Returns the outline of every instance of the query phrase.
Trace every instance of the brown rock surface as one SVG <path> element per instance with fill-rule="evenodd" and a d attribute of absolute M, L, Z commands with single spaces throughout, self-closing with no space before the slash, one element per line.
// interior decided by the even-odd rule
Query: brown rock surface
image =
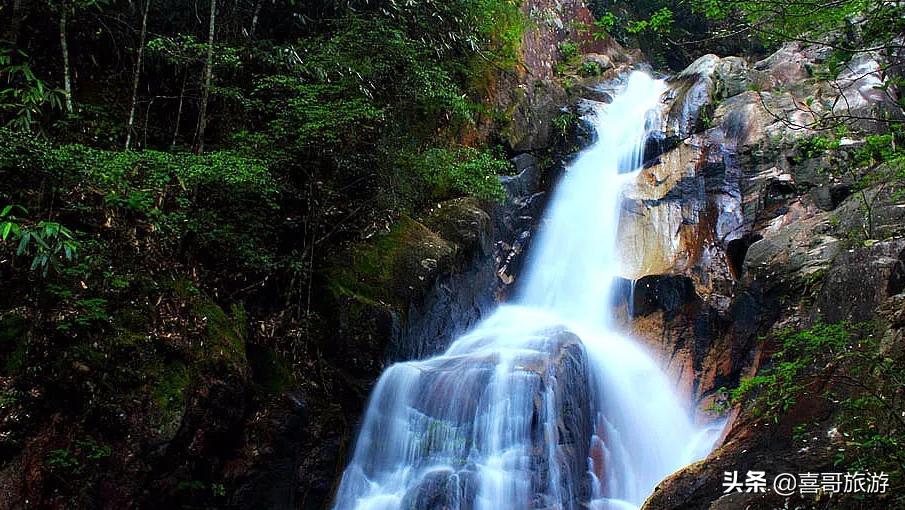
<path fill-rule="evenodd" d="M 883 325 L 886 352 L 898 352 L 902 343 L 901 298 L 905 284 L 903 255 L 905 226 L 902 203 L 881 184 L 866 189 L 862 198 L 853 194 L 838 169 L 861 143 L 859 139 L 844 139 L 835 153 L 804 153 L 797 142 L 819 134 L 807 128 L 816 114 L 836 108 L 847 99 L 856 111 L 868 117 L 890 107 L 886 99 L 871 92 L 879 57 L 867 54 L 853 64 L 863 73 L 840 78 L 841 94 L 813 77 L 827 53 L 798 43 L 784 45 L 775 55 L 749 66 L 742 61 L 705 56 L 674 80 L 664 123 L 680 140 L 650 163 L 625 190 L 626 211 L 620 233 L 622 249 L 628 256 L 643 249 L 646 253 L 623 269 L 623 276 L 634 281 L 633 320 L 627 325 L 661 360 L 682 394 L 697 403 L 701 422 L 714 418 L 705 408 L 726 401 L 719 388 L 736 386 L 740 378 L 755 375 L 778 347 L 762 342 L 763 335 L 788 327 L 807 328 L 819 320 L 832 322 L 873 320 Z M 780 498 L 774 494 L 723 494 L 723 472 L 763 470 L 771 477 L 779 473 L 831 471 L 839 434 L 832 435 L 839 410 L 820 397 L 823 389 L 814 387 L 798 398 L 798 403 L 772 423 L 735 409 L 724 442 L 710 457 L 664 480 L 644 506 L 644 510 L 729 510 L 789 508 L 837 508 L 835 499 Z M 792 430 L 804 424 L 817 424 L 824 431 L 802 444 Z M 869 223 L 861 201 L 865 196 L 874 205 Z M 865 122 L 861 128 L 881 129 L 876 123 Z M 879 239 L 862 239 L 869 230 Z M 749 84 L 762 91 L 746 90 Z"/>

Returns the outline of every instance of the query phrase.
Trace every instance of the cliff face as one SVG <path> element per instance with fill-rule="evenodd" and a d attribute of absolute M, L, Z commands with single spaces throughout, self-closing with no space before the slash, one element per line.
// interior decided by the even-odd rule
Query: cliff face
<path fill-rule="evenodd" d="M 872 322 L 880 329 L 875 335 L 888 339 L 884 352 L 901 364 L 902 342 L 897 318 L 901 305 L 905 213 L 895 178 L 864 178 L 868 175 L 884 175 L 883 163 L 866 162 L 856 156 L 872 135 L 888 129 L 880 114 L 902 119 L 895 90 L 883 95 L 876 91 L 884 64 L 878 55 L 863 55 L 832 83 L 815 78 L 827 54 L 819 48 L 786 43 L 776 54 L 752 64 L 736 57 L 704 56 L 670 81 L 672 92 L 660 138 L 649 145 L 647 167 L 626 193 L 620 247 L 631 264 L 623 268 L 624 277 L 636 281 L 626 326 L 658 353 L 682 393 L 696 404 L 700 421 L 715 419 L 713 408 L 726 404 L 726 388 L 735 388 L 742 378 L 769 372 L 772 354 L 783 346 L 763 340 L 788 330 L 803 331 L 820 324 Z M 775 495 L 723 495 L 723 471 L 814 472 L 833 470 L 834 449 L 844 443 L 838 436 L 826 437 L 826 430 L 843 430 L 840 407 L 826 401 L 819 390 L 807 385 L 794 398 L 796 404 L 767 421 L 745 401 L 729 415 L 725 443 L 709 458 L 663 482 L 644 508 L 772 508 L 785 500 Z M 826 132 L 809 129 L 818 114 L 838 108 L 847 103 L 846 115 L 863 118 L 828 148 L 813 149 L 826 141 Z M 818 436 L 804 448 L 792 431 L 811 426 Z M 834 375 L 822 382 L 825 392 L 842 391 Z M 806 509 L 817 503 L 795 500 Z"/>
<path fill-rule="evenodd" d="M 436 203 L 430 208 L 372 228 L 372 236 L 351 246 L 333 247 L 306 308 L 323 310 L 287 327 L 280 315 L 251 323 L 241 308 L 230 309 L 202 296 L 189 277 L 165 293 L 116 311 L 116 329 L 102 348 L 47 347 L 60 355 L 40 365 L 54 372 L 22 374 L 20 364 L 31 326 L 13 317 L 0 316 L 0 487 L 0 508 L 220 508 L 321 509 L 329 506 L 371 387 L 385 366 L 396 360 L 426 357 L 443 350 L 454 337 L 478 321 L 512 281 L 506 270 L 522 251 L 525 235 L 541 210 L 546 178 L 573 147 L 571 134 L 553 124 L 570 98 L 553 69 L 562 58 L 560 44 L 574 44 L 583 50 L 616 55 L 622 50 L 612 41 L 597 41 L 578 28 L 593 21 L 581 0 L 522 2 L 525 25 L 518 69 L 496 72 L 486 80 L 484 106 L 500 115 L 488 115 L 458 142 L 498 140 L 514 155 L 518 175 L 506 177 L 507 199 L 499 205 L 466 198 Z M 13 308 L 14 294 L 0 298 L 3 310 Z M 261 286 L 293 286 L 294 282 L 273 283 L 276 278 L 267 278 Z M 281 332 L 288 337 L 273 342 L 273 331 Z M 249 342 L 251 328 L 263 340 Z M 151 276 L 158 269 L 151 260 Z"/>
<path fill-rule="evenodd" d="M 756 359 L 755 339 L 780 317 L 801 309 L 803 292 L 816 292 L 826 271 L 843 262 L 836 257 L 852 244 L 845 241 L 871 221 L 874 238 L 885 239 L 899 235 L 902 211 L 887 185 L 865 191 L 876 198 L 870 219 L 859 207 L 862 196 L 852 193 L 852 180 L 849 160 L 871 131 L 843 139 L 839 152 L 809 152 L 807 141 L 822 134 L 804 127 L 814 120 L 803 105 L 817 113 L 847 97 L 853 113 L 868 116 L 884 109 L 894 112 L 898 107 L 888 96 L 877 97 L 868 91 L 876 76 L 853 71 L 853 76 L 839 78 L 840 92 L 809 76 L 822 62 L 819 50 L 790 44 L 771 57 L 751 65 L 737 57 L 704 56 L 671 80 L 670 104 L 664 114 L 665 131 L 648 145 L 646 167 L 625 193 L 623 222 L 620 231 L 624 278 L 635 280 L 632 329 L 655 345 L 659 345 L 683 391 L 702 403 L 718 387 L 736 378 Z M 808 312 L 812 322 L 818 313 L 828 320 L 864 320 L 866 311 L 879 305 L 878 298 L 865 296 L 845 305 L 862 309 L 862 313 Z M 880 64 L 874 61 L 860 66 L 876 70 Z"/>

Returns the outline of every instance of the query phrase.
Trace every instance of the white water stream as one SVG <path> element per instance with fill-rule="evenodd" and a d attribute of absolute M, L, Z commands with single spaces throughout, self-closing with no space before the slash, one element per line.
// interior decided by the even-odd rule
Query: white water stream
<path fill-rule="evenodd" d="M 470 333 L 456 340 L 444 354 L 427 360 L 395 364 L 386 370 L 374 389 L 352 459 L 343 476 L 336 501 L 335 510 L 576 510 L 588 503 L 593 510 L 638 508 L 660 480 L 711 451 L 714 431 L 695 427 L 689 418 L 689 403 L 678 400 L 660 369 L 632 340 L 622 337 L 612 326 L 611 288 L 619 266 L 614 244 L 619 223 L 622 182 L 640 169 L 644 141 L 650 128 L 657 127 L 664 83 L 637 72 L 629 75 L 623 91 L 608 105 L 600 104 L 592 119 L 600 139 L 573 162 L 557 186 L 533 251 L 524 286 L 514 305 L 502 307 Z"/>

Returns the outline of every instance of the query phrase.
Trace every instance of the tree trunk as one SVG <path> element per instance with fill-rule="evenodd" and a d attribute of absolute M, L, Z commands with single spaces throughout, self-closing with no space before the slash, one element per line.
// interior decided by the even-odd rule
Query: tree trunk
<path fill-rule="evenodd" d="M 60 20 L 59 24 L 60 32 L 60 38 L 63 62 L 64 80 L 64 87 L 66 103 L 66 108 L 67 112 L 72 113 L 73 109 L 72 92 L 71 75 L 66 27 L 67 23 L 68 7 L 64 4 L 61 8 Z"/>
<path fill-rule="evenodd" d="M 177 114 L 173 133 L 173 137 L 171 145 L 171 150 L 174 150 L 176 146 L 179 132 L 183 110 L 188 71 L 188 67 L 186 67 L 183 74 L 183 78 L 180 93 Z"/>
<path fill-rule="evenodd" d="M 210 91 L 212 77 L 213 57 L 213 48 L 215 32 L 216 0 L 211 0 L 210 17 L 206 63 L 204 71 L 204 85 L 200 107 L 200 112 L 197 132 L 196 137 L 195 154 L 199 155 L 203 153 L 204 147 L 204 137 L 207 121 L 207 109 Z"/>
<path fill-rule="evenodd" d="M 263 4 L 263 0 L 258 0 L 255 7 L 252 20 L 250 29 L 248 33 L 248 40 L 251 41 L 256 30 L 256 27 L 258 23 L 259 17 Z"/>
<path fill-rule="evenodd" d="M 21 5 L 21 0 L 15 0 L 12 5 L 11 20 L 9 38 L 13 42 L 13 46 L 17 46 L 20 25 L 21 23 L 20 15 Z"/>
<path fill-rule="evenodd" d="M 143 16 L 138 55 L 134 73 L 130 113 L 128 121 L 127 136 L 125 147 L 126 151 L 130 150 L 132 138 L 135 116 L 138 90 L 143 59 L 143 55 L 147 31 L 147 24 L 148 16 L 151 0 L 146 0 Z"/>

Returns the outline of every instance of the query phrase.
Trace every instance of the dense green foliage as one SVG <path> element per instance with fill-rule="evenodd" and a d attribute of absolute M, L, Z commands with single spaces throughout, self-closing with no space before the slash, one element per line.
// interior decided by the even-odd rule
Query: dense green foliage
<path fill-rule="evenodd" d="M 49 481 L 37 488 L 53 508 L 90 508 L 110 476 L 142 484 L 141 463 L 161 470 L 169 482 L 143 495 L 145 507 L 223 508 L 227 490 L 211 466 L 189 457 L 192 428 L 182 424 L 191 406 L 216 423 L 216 413 L 236 413 L 228 419 L 240 422 L 253 384 L 257 406 L 291 386 L 311 385 L 317 398 L 330 399 L 320 347 L 336 333 L 322 326 L 335 311 L 330 269 L 344 253 L 357 254 L 364 239 L 386 238 L 433 202 L 468 195 L 491 202 L 503 196 L 498 176 L 511 166 L 492 125 L 501 118 L 487 102 L 486 90 L 503 73 L 516 72 L 524 24 L 518 2 L 507 0 L 344 1 L 250 0 L 211 3 L 176 0 L 76 0 L 67 2 L 0 0 L 0 283 L 0 469 L 19 454 L 42 459 Z M 25 448 L 35 432 L 63 423 L 54 443 Z M 206 431 L 211 442 L 234 440 L 234 431 Z M 241 392 L 221 396 L 204 384 Z M 178 442 L 173 455 L 159 445 Z M 202 402 L 222 397 L 229 405 Z"/>
<path fill-rule="evenodd" d="M 884 471 L 891 474 L 890 493 L 897 496 L 903 483 L 902 474 L 905 467 L 905 423 L 901 411 L 905 394 L 901 391 L 905 377 L 905 364 L 898 353 L 881 345 L 876 324 L 823 324 L 819 323 L 810 328 L 783 330 L 768 340 L 778 347 L 767 366 L 754 377 L 742 380 L 740 385 L 730 392 L 730 403 L 744 406 L 757 416 L 778 422 L 798 404 L 807 399 L 823 399 L 837 409 L 833 424 L 843 437 L 836 449 L 835 466 L 855 470 Z M 799 434 L 824 434 L 820 430 L 808 432 L 811 423 L 798 424 Z"/>
<path fill-rule="evenodd" d="M 8 128 L 0 132 L 0 207 L 4 208 L 2 247 L 16 270 L 32 268 L 47 277 L 66 266 L 99 267 L 122 256 L 125 245 L 141 246 L 155 257 L 190 267 L 220 288 L 241 287 L 272 272 L 292 275 L 291 281 L 309 293 L 321 247 L 356 239 L 370 227 L 438 200 L 467 194 L 494 201 L 503 193 L 495 175 L 508 171 L 506 155 L 479 139 L 472 148 L 452 141 L 489 119 L 480 90 L 489 76 L 515 65 L 524 25 L 517 3 L 507 0 L 315 3 L 290 1 L 221 3 L 214 19 L 206 19 L 184 2 L 153 0 L 148 4 L 122 1 L 55 3 L 0 2 L 0 9 L 11 22 L 0 34 L 0 122 Z M 136 112 L 131 147 L 140 151 L 119 152 L 127 135 L 130 105 Z M 207 107 L 203 72 L 209 65 L 214 71 Z M 141 70 L 133 67 L 141 44 L 146 55 Z M 210 152 L 195 156 L 202 132 Z M 130 104 L 132 77 L 138 82 L 137 104 Z M 145 11 L 149 37 L 139 39 Z M 42 32 L 60 34 L 60 40 L 40 36 Z M 208 29 L 214 29 L 213 47 L 208 42 Z M 205 130 L 197 116 L 205 111 Z"/>
<path fill-rule="evenodd" d="M 795 40 L 828 45 L 838 51 L 832 57 L 837 73 L 853 55 L 866 50 L 881 51 L 894 58 L 888 63 L 890 72 L 901 65 L 901 37 L 905 32 L 905 7 L 899 3 L 879 0 L 848 0 L 818 4 L 804 0 L 782 0 L 767 2 L 744 0 L 645 0 L 638 2 L 623 2 L 612 0 L 589 0 L 588 5 L 598 20 L 598 24 L 624 44 L 640 48 L 653 64 L 679 70 L 699 56 L 708 53 L 762 56 L 782 43 Z M 899 71 L 890 74 L 890 83 L 900 83 Z"/>
<path fill-rule="evenodd" d="M 846 0 L 819 4 L 798 0 L 782 0 L 774 2 L 701 0 L 696 6 L 696 10 L 711 18 L 725 20 L 740 29 L 745 28 L 773 42 L 782 42 L 805 38 L 834 43 L 834 35 L 844 38 L 836 41 L 840 47 L 859 51 L 867 48 L 856 43 L 897 46 L 894 37 L 905 32 L 905 7 L 899 3 L 879 0 Z M 846 44 L 845 37 L 855 37 L 860 40 L 853 44 Z"/>
<path fill-rule="evenodd" d="M 878 231 L 875 227 L 875 205 L 887 199 L 901 200 L 905 194 L 905 138 L 901 124 L 893 124 L 889 132 L 881 134 L 869 134 L 852 130 L 841 123 L 829 136 L 815 136 L 799 140 L 796 145 L 801 155 L 798 162 L 805 159 L 820 158 L 825 165 L 821 170 L 824 175 L 847 182 L 864 215 L 861 231 L 850 233 L 851 239 L 864 240 L 884 239 L 889 233 Z M 855 136 L 864 140 L 855 147 L 844 150 L 840 148 L 841 140 L 847 136 Z"/>
<path fill-rule="evenodd" d="M 644 0 L 636 2 L 624 2 L 612 0 L 589 0 L 587 4 L 597 19 L 597 25 L 611 34 L 622 44 L 641 49 L 650 63 L 658 67 L 668 68 L 678 72 L 696 58 L 707 53 L 749 55 L 762 53 L 764 49 L 759 43 L 739 34 L 728 34 L 724 37 L 713 37 L 724 30 L 726 24 L 723 18 L 701 16 L 699 10 L 700 2 L 693 2 L 670 0 Z"/>

